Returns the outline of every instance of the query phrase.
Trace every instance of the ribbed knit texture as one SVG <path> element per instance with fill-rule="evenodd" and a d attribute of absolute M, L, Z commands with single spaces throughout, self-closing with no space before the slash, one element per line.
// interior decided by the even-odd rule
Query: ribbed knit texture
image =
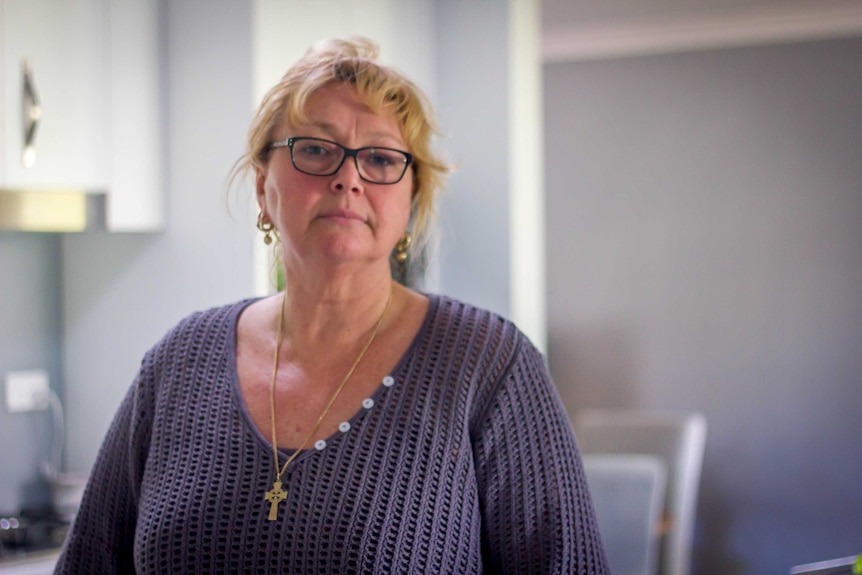
<path fill-rule="evenodd" d="M 507 573 L 607 574 L 608 570 L 574 437 L 541 355 L 513 325 L 496 315 L 444 297 L 432 296 L 428 314 L 408 352 L 362 408 L 320 450 L 311 448 L 298 456 L 283 479 L 289 498 L 280 504 L 278 522 L 267 521 L 269 505 L 263 498 L 274 479 L 271 444 L 252 424 L 238 390 L 235 343 L 237 317 L 250 300 L 196 314 L 186 318 L 145 355 L 141 370 L 117 413 L 98 456 L 84 499 L 55 572 L 95 575 L 101 573 L 180 574 L 226 573 L 273 574 L 431 573 L 436 574 Z"/>

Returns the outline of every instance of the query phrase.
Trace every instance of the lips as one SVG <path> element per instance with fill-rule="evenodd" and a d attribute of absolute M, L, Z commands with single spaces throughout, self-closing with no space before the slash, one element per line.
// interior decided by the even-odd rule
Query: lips
<path fill-rule="evenodd" d="M 358 214 L 349 210 L 343 209 L 335 209 L 333 210 L 329 210 L 323 213 L 319 216 L 320 218 L 335 221 L 351 221 L 351 220 L 363 222 L 366 220 Z"/>

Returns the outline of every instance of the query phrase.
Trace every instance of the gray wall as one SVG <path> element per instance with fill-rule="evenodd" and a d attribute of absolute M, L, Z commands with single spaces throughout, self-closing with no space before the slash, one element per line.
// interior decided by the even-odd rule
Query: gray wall
<path fill-rule="evenodd" d="M 510 185 L 508 167 L 510 129 L 508 103 L 510 9 L 508 3 L 495 0 L 474 0 L 469 2 L 440 1 L 437 6 L 437 111 L 445 136 L 441 144 L 450 159 L 457 163 L 457 170 L 451 176 L 440 203 L 439 291 L 508 316 L 510 299 L 509 206 Z"/>
<path fill-rule="evenodd" d="M 53 389 L 58 390 L 61 376 L 60 241 L 58 236 L 49 234 L 0 232 L 0 377 L 12 370 L 47 369 Z M 10 413 L 5 409 L 5 382 L 0 387 L 2 394 L 0 410 L 0 513 L 16 512 L 19 507 L 46 503 L 49 497 L 47 485 L 40 474 L 40 466 L 51 457 L 52 418 L 49 411 Z"/>
<path fill-rule="evenodd" d="M 162 3 L 164 44 L 162 78 L 164 85 L 167 212 L 167 228 L 159 234 L 127 234 L 89 233 L 65 236 L 63 244 L 64 288 L 64 357 L 69 427 L 68 464 L 72 470 L 89 470 L 113 413 L 133 379 L 145 351 L 184 316 L 196 310 L 252 295 L 252 262 L 253 216 L 243 208 L 234 209 L 235 220 L 230 217 L 224 200 L 226 173 L 241 152 L 252 109 L 250 0 L 184 0 L 180 3 L 167 0 Z"/>
<path fill-rule="evenodd" d="M 570 411 L 595 406 L 701 410 L 709 421 L 695 552 L 696 574 L 786 573 L 793 564 L 859 553 L 862 536 L 862 447 L 862 352 L 862 42 L 862 38 L 777 46 L 551 65 L 545 67 L 549 354 L 550 367 Z"/>

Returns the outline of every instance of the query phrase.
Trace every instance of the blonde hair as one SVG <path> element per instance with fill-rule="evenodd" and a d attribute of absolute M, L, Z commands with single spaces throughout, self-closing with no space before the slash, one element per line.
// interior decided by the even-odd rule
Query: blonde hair
<path fill-rule="evenodd" d="M 306 103 L 315 91 L 327 85 L 342 82 L 354 85 L 362 101 L 376 114 L 388 109 L 393 112 L 414 160 L 412 166 L 414 172 L 411 209 L 412 244 L 411 251 L 423 246 L 428 237 L 433 219 L 435 197 L 450 169 L 432 150 L 431 141 L 437 130 L 428 100 L 416 85 L 395 69 L 378 63 L 378 46 L 368 38 L 354 37 L 323 40 L 308 50 L 303 57 L 290 68 L 281 79 L 265 96 L 251 123 L 247 138 L 247 149 L 231 171 L 230 182 L 240 175 L 265 169 L 269 159 L 273 132 L 286 121 L 289 125 L 296 126 L 306 122 Z"/>

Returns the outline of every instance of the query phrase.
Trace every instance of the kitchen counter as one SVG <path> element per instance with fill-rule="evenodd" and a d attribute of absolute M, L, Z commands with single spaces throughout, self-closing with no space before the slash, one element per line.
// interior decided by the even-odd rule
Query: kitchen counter
<path fill-rule="evenodd" d="M 69 527 L 68 522 L 60 519 L 53 514 L 44 511 L 40 512 L 31 510 L 14 516 L 9 514 L 0 517 L 0 575 L 35 575 L 52 573 Z"/>
<path fill-rule="evenodd" d="M 10 555 L 6 555 L 0 558 L 0 575 L 50 575 L 53 571 L 60 552 L 60 548 L 55 548 L 31 552 L 20 552 Z"/>

